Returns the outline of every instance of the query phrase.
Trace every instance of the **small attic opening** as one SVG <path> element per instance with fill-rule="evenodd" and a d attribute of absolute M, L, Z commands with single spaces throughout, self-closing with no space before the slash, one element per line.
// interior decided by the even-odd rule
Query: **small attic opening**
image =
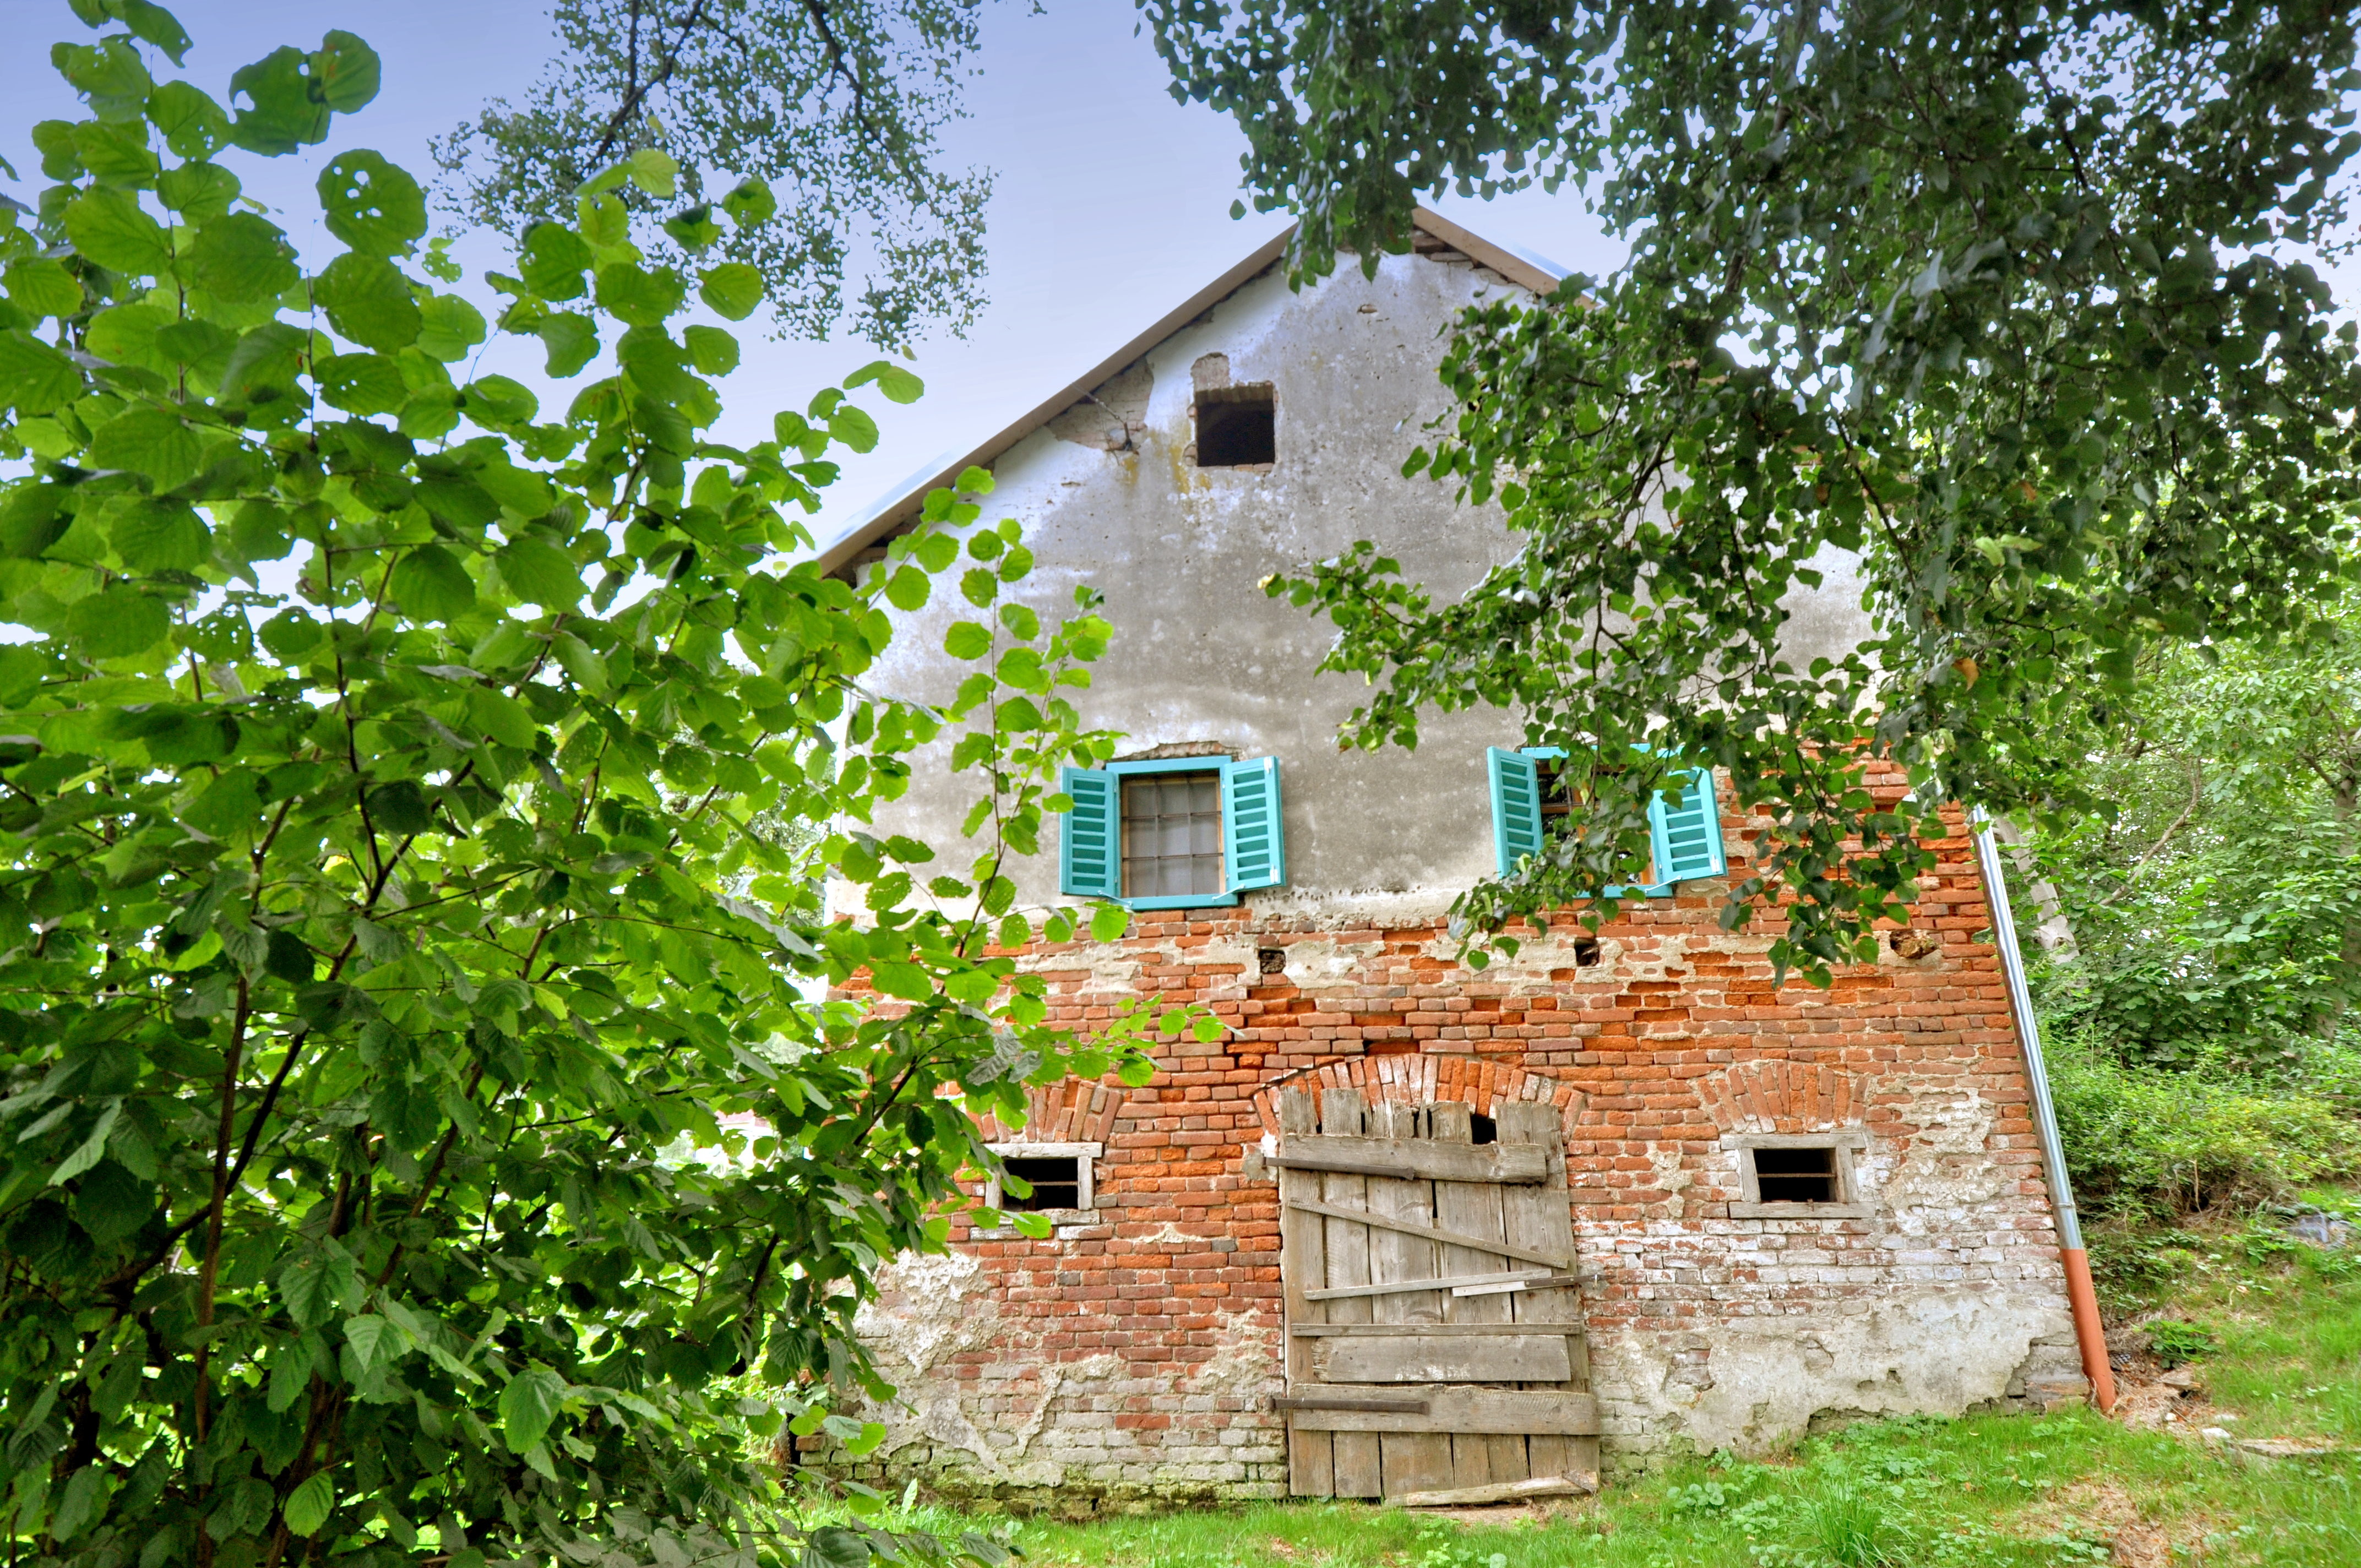
<path fill-rule="evenodd" d="M 1275 404 L 1272 383 L 1264 382 L 1201 389 L 1196 393 L 1196 466 L 1201 468 L 1266 466 L 1275 462 Z"/>

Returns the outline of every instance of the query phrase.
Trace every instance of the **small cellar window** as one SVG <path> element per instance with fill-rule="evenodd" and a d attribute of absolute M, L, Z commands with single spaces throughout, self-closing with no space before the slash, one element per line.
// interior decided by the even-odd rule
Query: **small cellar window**
<path fill-rule="evenodd" d="M 1095 1206 L 1094 1163 L 1104 1150 L 1099 1144 L 1008 1144 L 989 1146 L 1000 1157 L 1007 1175 L 1026 1184 L 1030 1190 L 1018 1192 L 1016 1182 L 992 1179 L 984 1194 L 985 1206 L 1008 1213 L 1073 1213 L 1089 1211 Z"/>
<path fill-rule="evenodd" d="M 1741 1192 L 1728 1209 L 1731 1218 L 1780 1219 L 1870 1218 L 1874 1205 L 1864 1201 L 1858 1186 L 1856 1162 L 1866 1156 L 1870 1139 L 1864 1131 L 1848 1129 L 1824 1134 L 1791 1135 L 1733 1135 L 1725 1146 L 1739 1151 Z"/>
<path fill-rule="evenodd" d="M 1007 1174 L 1030 1186 L 1030 1191 L 1020 1195 L 1013 1183 L 1005 1184 L 1001 1209 L 1011 1212 L 1037 1212 L 1080 1209 L 1081 1177 L 1079 1157 L 1008 1157 L 1005 1161 Z"/>
<path fill-rule="evenodd" d="M 1268 466 L 1276 461 L 1275 404 L 1272 384 L 1265 382 L 1200 389 L 1196 395 L 1196 466 L 1201 468 Z"/>
<path fill-rule="evenodd" d="M 1775 1148 L 1752 1151 L 1761 1202 L 1828 1203 L 1840 1201 L 1834 1147 Z"/>

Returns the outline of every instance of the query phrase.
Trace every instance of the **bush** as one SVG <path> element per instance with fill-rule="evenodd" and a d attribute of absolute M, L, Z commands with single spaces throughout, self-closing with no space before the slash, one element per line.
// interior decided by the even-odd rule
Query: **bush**
<path fill-rule="evenodd" d="M 2305 1184 L 2344 1179 L 2361 1172 L 2361 1127 L 2317 1091 L 2268 1090 L 2210 1062 L 2181 1069 L 2128 1068 L 2082 1032 L 2060 1029 L 2048 1043 L 2049 1073 L 2077 1202 L 2093 1218 L 2168 1219 L 2224 1208 L 2252 1209 Z"/>

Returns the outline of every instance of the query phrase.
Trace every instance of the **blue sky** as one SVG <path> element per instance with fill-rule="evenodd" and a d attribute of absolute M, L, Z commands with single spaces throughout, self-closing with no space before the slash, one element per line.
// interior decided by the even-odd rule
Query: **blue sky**
<path fill-rule="evenodd" d="M 883 438 L 875 454 L 851 460 L 813 531 L 823 540 L 848 528 L 911 476 L 971 445 L 1085 369 L 1284 225 L 1278 215 L 1230 219 L 1243 140 L 1227 118 L 1170 100 L 1167 76 L 1126 0 L 1000 0 L 986 10 L 980 75 L 970 84 L 970 118 L 950 132 L 952 156 L 997 171 L 987 231 L 991 305 L 963 342 L 937 335 L 917 351 L 928 396 L 908 408 L 880 408 Z M 365 112 L 337 122 L 327 147 L 296 159 L 224 158 L 314 258 L 335 248 L 313 223 L 313 180 L 331 151 L 370 146 L 424 179 L 433 170 L 425 143 L 496 95 L 522 93 L 553 49 L 545 8 L 518 0 L 181 0 L 170 6 L 194 38 L 186 73 L 223 100 L 230 72 L 285 42 L 315 49 L 324 29 L 343 27 L 368 39 L 385 60 L 384 92 Z M 50 41 L 93 38 L 60 0 L 0 0 L 1 152 L 25 178 L 11 192 L 28 202 L 43 183 L 27 135 L 36 119 L 77 114 L 73 96 L 47 63 Z M 777 343 L 743 329 L 744 361 L 722 386 L 730 426 L 741 435 L 767 430 L 770 417 L 875 356 L 860 342 Z M 1490 203 L 1445 201 L 1441 210 L 1486 236 L 1578 270 L 1605 271 L 1617 258 L 1575 197 L 1532 192 Z M 522 344 L 489 356 L 485 366 L 532 380 L 539 352 Z M 503 262 L 501 247 L 482 237 L 459 247 L 473 274 Z"/>

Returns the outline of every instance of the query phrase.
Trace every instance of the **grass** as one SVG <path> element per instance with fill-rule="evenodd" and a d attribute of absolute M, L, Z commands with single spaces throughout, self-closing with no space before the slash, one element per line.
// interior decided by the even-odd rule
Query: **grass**
<path fill-rule="evenodd" d="M 2361 1463 L 2350 1455 L 2261 1464 L 2208 1446 L 2187 1430 L 2134 1431 L 2086 1410 L 2043 1417 L 1915 1418 L 1852 1427 L 1761 1464 L 1721 1454 L 1611 1488 L 1606 1496 L 1514 1523 L 1466 1522 L 1350 1503 L 1290 1503 L 1103 1518 L 1077 1524 L 966 1514 L 924 1506 L 875 1521 L 951 1533 L 982 1527 L 1021 1549 L 1027 1568 L 2039 1568 L 2109 1562 L 2154 1568 L 2192 1563 L 2301 1568 L 2361 1563 Z M 2181 1234 L 2178 1288 L 2149 1294 L 2146 1310 L 2190 1325 L 2213 1413 L 2242 1436 L 2312 1438 L 2361 1446 L 2361 1257 L 2320 1254 L 2262 1223 L 2210 1236 Z"/>

